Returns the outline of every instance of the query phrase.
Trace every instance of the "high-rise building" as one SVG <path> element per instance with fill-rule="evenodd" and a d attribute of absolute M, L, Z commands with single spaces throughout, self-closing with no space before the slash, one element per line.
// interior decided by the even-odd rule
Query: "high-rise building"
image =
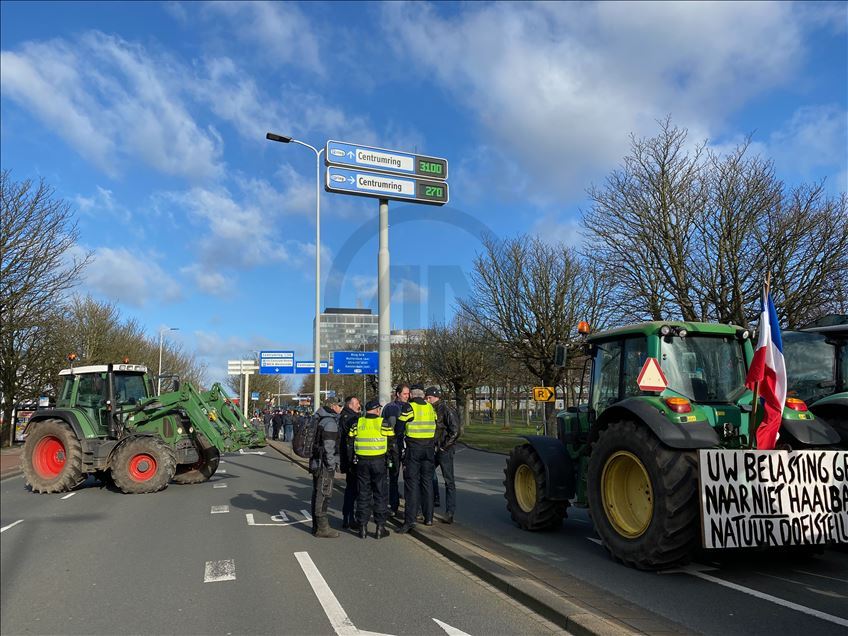
<path fill-rule="evenodd" d="M 330 360 L 334 351 L 345 351 L 368 350 L 376 349 L 378 338 L 378 315 L 372 313 L 371 309 L 359 308 L 326 308 L 325 312 L 321 314 L 321 360 Z"/>

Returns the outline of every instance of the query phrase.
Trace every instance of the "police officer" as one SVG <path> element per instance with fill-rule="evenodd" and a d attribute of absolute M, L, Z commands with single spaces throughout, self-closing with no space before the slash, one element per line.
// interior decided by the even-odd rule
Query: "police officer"
<path fill-rule="evenodd" d="M 410 387 L 404 383 L 400 383 L 395 390 L 395 400 L 384 407 L 382 416 L 395 430 L 395 447 L 389 451 L 393 456 L 393 466 L 389 470 L 389 507 L 393 516 L 397 516 L 400 500 L 398 483 L 399 479 L 401 455 L 404 451 L 404 440 L 403 436 L 404 424 L 399 418 L 403 414 L 409 416 L 412 412 L 409 402 L 410 396 Z"/>
<path fill-rule="evenodd" d="M 366 416 L 360 417 L 348 435 L 353 438 L 351 463 L 355 464 L 358 488 L 357 519 L 359 536 L 364 539 L 367 535 L 367 525 L 373 510 L 376 527 L 375 537 L 379 539 L 390 535 L 385 525 L 388 514 L 388 500 L 387 457 L 388 449 L 393 446 L 394 428 L 380 416 L 381 405 L 378 400 L 370 400 L 365 406 Z"/>
<path fill-rule="evenodd" d="M 339 417 L 340 467 L 340 472 L 344 474 L 346 478 L 342 511 L 343 520 L 342 527 L 358 530 L 354 513 L 355 503 L 357 496 L 357 486 L 356 467 L 351 460 L 353 456 L 352 442 L 350 438 L 350 433 L 360 416 L 361 403 L 356 396 L 350 396 L 345 399 L 345 405 Z"/>
<path fill-rule="evenodd" d="M 454 460 L 455 446 L 460 434 L 459 418 L 455 410 L 447 403 L 441 400 L 441 390 L 434 386 L 425 389 L 425 398 L 433 407 L 437 416 L 437 422 L 435 456 L 435 467 L 440 467 L 445 484 L 445 514 L 443 521 L 449 524 L 453 523 L 456 500 L 456 490 L 454 472 Z M 438 500 L 438 481 L 434 470 L 433 482 L 436 502 Z"/>
<path fill-rule="evenodd" d="M 415 525 L 417 510 L 421 504 L 425 526 L 433 525 L 433 496 L 432 481 L 434 473 L 434 464 L 436 421 L 436 413 L 432 406 L 426 401 L 423 386 L 414 384 L 411 388 L 410 412 L 402 413 L 398 419 L 404 423 L 405 450 L 404 471 L 405 518 L 399 533 L 409 532 Z"/>
<path fill-rule="evenodd" d="M 340 533 L 330 528 L 327 514 L 332 492 L 334 474 L 338 463 L 338 416 L 342 409 L 338 397 L 327 398 L 322 407 L 315 413 L 319 418 L 318 429 L 316 434 L 318 454 L 310 460 L 310 470 L 313 476 L 312 511 L 314 537 L 337 538 Z"/>

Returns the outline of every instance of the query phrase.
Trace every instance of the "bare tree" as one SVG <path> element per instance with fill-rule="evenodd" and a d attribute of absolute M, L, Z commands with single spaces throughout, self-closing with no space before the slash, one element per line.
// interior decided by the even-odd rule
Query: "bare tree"
<path fill-rule="evenodd" d="M 557 386 L 564 371 L 553 363 L 557 343 L 567 343 L 575 338 L 577 323 L 595 310 L 589 305 L 600 296 L 594 286 L 598 281 L 582 267 L 578 254 L 563 244 L 551 245 L 536 237 L 520 236 L 513 239 L 499 240 L 487 236 L 483 240 L 484 250 L 475 260 L 472 275 L 472 289 L 470 297 L 460 302 L 462 313 L 508 355 L 522 364 L 543 386 Z M 553 404 L 545 404 L 546 422 L 552 421 Z"/>
<path fill-rule="evenodd" d="M 15 403 L 21 398 L 41 391 L 52 370 L 40 365 L 41 360 L 54 358 L 56 315 L 64 302 L 66 294 L 76 283 L 91 254 L 74 252 L 78 233 L 71 206 L 57 196 L 43 180 L 36 184 L 29 180 L 15 182 L 8 170 L 0 173 L 0 317 L 0 388 L 3 400 L 3 429 L 0 436 L 5 444 L 9 440 L 8 429 Z"/>

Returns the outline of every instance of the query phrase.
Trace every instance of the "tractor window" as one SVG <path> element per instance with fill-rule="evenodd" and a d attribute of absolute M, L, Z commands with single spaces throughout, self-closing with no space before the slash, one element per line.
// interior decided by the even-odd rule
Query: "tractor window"
<path fill-rule="evenodd" d="M 105 377 L 106 373 L 93 373 L 81 376 L 79 380 L 79 386 L 77 396 L 77 404 L 81 406 L 100 407 L 108 398 L 108 391 Z"/>
<path fill-rule="evenodd" d="M 597 344 L 594 365 L 592 407 L 599 413 L 607 407 L 620 399 L 620 385 L 621 341 Z"/>
<path fill-rule="evenodd" d="M 638 386 L 636 381 L 647 357 L 647 338 L 629 338 L 624 343 L 623 390 L 624 388 L 623 397 L 627 397 L 640 395 L 641 391 Z"/>
<path fill-rule="evenodd" d="M 788 382 L 788 395 L 800 398 L 809 403 L 835 392 L 836 368 L 836 347 L 827 341 L 823 334 L 787 331 L 782 333 L 784 356 Z"/>
<path fill-rule="evenodd" d="M 731 402 L 738 398 L 744 387 L 746 371 L 742 344 L 738 339 L 729 337 L 690 335 L 684 338 L 676 337 L 664 339 L 661 345 L 661 367 L 668 381 L 668 388 L 696 402 Z"/>
<path fill-rule="evenodd" d="M 135 404 L 148 397 L 147 388 L 144 381 L 144 376 L 139 374 L 116 374 L 114 377 L 114 386 L 115 398 L 118 405 L 129 404 Z"/>

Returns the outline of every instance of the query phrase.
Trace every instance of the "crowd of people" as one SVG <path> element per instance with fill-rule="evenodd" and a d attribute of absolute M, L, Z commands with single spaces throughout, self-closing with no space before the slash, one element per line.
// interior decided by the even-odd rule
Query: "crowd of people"
<path fill-rule="evenodd" d="M 459 417 L 451 405 L 441 399 L 441 391 L 436 387 L 402 384 L 396 387 L 394 400 L 384 406 L 375 398 L 362 405 L 358 397 L 351 395 L 342 401 L 335 397 L 328 398 L 316 412 L 318 420 L 314 453 L 309 463 L 313 478 L 312 513 L 314 536 L 329 538 L 338 537 L 340 533 L 329 526 L 328 512 L 336 470 L 345 475 L 342 527 L 357 533 L 363 539 L 367 537 L 369 521 L 373 518 L 376 525 L 375 535 L 378 539 L 390 536 L 386 524 L 390 515 L 398 517 L 400 504 L 399 475 L 403 469 L 404 517 L 398 533 L 408 533 L 420 519 L 426 527 L 434 524 L 434 508 L 441 504 L 436 469 L 440 467 L 445 484 L 445 507 L 441 522 L 453 523 L 456 505 L 456 492 L 453 466 L 455 446 L 460 434 Z"/>

